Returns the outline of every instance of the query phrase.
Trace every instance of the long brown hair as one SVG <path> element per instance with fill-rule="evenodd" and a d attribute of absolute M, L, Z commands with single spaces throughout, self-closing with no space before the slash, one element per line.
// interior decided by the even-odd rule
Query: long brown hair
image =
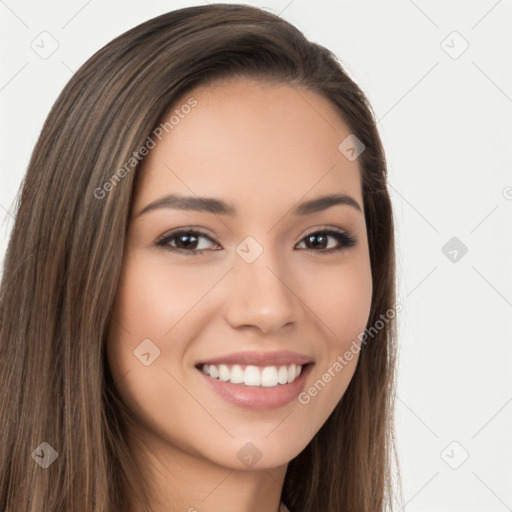
<path fill-rule="evenodd" d="M 328 49 L 307 40 L 299 30 L 274 14 L 246 5 L 214 4 L 175 10 L 148 21 L 119 36 L 92 56 L 73 76 L 53 105 L 32 155 L 16 207 L 16 217 L 5 259 L 1 287 L 0 326 L 0 410 L 2 421 L 0 449 L 0 510 L 34 512 L 124 512 L 131 509 L 124 492 L 143 480 L 123 439 L 131 419 L 113 384 L 105 355 L 105 343 L 123 258 L 123 247 L 139 163 L 132 160 L 170 107 L 193 87 L 236 76 L 251 77 L 303 87 L 327 97 L 349 128 L 366 147 L 359 158 L 373 282 L 373 292 L 369 328 L 395 307 L 395 259 L 392 209 L 387 189 L 385 156 L 369 101 Z M 288 466 L 281 498 L 293 512 L 381 511 L 392 507 L 395 447 L 393 422 L 396 346 L 396 323 L 391 317 L 362 348 L 354 376 L 342 399 L 314 438 Z M 38 457 L 55 455 L 57 459 L 46 468 L 36 463 Z"/>

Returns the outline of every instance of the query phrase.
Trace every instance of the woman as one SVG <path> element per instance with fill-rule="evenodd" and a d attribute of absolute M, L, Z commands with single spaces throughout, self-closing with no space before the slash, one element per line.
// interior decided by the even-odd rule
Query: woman
<path fill-rule="evenodd" d="M 0 508 L 9 511 L 287 511 L 294 512 L 381 511 L 391 506 L 395 345 L 395 274 L 393 225 L 383 149 L 367 99 L 328 50 L 306 40 L 301 32 L 277 16 L 249 6 L 216 4 L 177 10 L 145 22 L 115 39 L 89 59 L 68 83 L 49 114 L 29 164 L 6 257 L 1 290 L 2 419 Z"/>

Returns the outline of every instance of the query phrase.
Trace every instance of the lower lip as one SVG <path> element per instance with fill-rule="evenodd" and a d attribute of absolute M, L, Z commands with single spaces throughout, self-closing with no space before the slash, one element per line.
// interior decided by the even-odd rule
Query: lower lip
<path fill-rule="evenodd" d="M 292 383 L 282 384 L 273 387 L 251 386 L 247 386 L 244 384 L 235 384 L 228 381 L 221 381 L 206 374 L 200 369 L 196 369 L 216 393 L 229 402 L 238 407 L 246 409 L 259 410 L 277 409 L 289 403 L 297 397 L 304 388 L 305 381 L 314 363 L 310 363 L 302 367 L 301 373 Z"/>

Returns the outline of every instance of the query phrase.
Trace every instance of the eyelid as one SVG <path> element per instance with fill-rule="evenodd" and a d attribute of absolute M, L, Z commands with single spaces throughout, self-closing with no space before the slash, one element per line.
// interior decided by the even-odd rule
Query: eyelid
<path fill-rule="evenodd" d="M 209 231 L 200 227 L 197 227 L 193 225 L 186 225 L 178 228 L 174 228 L 169 230 L 161 235 L 157 240 L 161 240 L 169 237 L 169 236 L 178 234 L 182 232 L 190 233 L 191 232 L 195 232 L 202 235 L 212 238 L 214 236 Z"/>
<path fill-rule="evenodd" d="M 301 240 L 306 237 L 312 234 L 319 232 L 334 232 L 342 234 L 349 236 L 351 236 L 349 232 L 348 231 L 341 228 L 321 225 L 319 226 L 315 226 L 311 228 L 304 234 Z"/>

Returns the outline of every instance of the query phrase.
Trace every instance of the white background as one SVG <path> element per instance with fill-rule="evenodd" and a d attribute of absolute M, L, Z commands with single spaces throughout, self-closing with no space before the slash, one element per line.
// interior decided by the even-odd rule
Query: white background
<path fill-rule="evenodd" d="M 400 313 L 400 352 L 397 409 L 399 451 L 405 499 L 396 510 L 417 511 L 512 511 L 512 268 L 512 58 L 512 1 L 339 1 L 271 0 L 249 2 L 281 15 L 302 30 L 308 38 L 331 49 L 368 96 L 376 114 L 389 165 L 389 183 L 396 216 Z M 0 80 L 1 129 L 0 256 L 5 254 L 15 198 L 33 147 L 49 109 L 70 77 L 93 53 L 116 36 L 146 20 L 173 9 L 202 3 L 188 2 L 89 0 L 51 1 L 0 0 L 2 66 Z M 58 49 L 45 60 L 30 47 L 40 43 L 43 30 L 58 42 Z M 455 236 L 469 251 L 452 262 L 441 249 Z"/>

